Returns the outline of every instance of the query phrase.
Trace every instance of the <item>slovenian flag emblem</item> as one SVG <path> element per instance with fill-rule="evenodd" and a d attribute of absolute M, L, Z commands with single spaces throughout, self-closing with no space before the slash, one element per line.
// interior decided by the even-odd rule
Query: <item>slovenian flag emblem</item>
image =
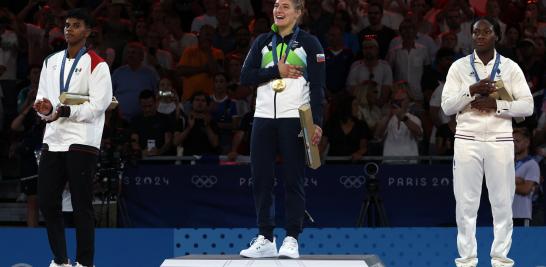
<path fill-rule="evenodd" d="M 325 62 L 325 55 L 323 54 L 318 54 L 316 55 L 317 61 L 318 63 Z"/>

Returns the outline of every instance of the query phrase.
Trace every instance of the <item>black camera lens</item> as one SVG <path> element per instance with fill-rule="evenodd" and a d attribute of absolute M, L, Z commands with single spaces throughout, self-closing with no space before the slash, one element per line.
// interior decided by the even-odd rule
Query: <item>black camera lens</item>
<path fill-rule="evenodd" d="M 374 176 L 378 173 L 379 167 L 376 163 L 372 162 L 369 162 L 364 165 L 364 171 L 367 176 Z"/>

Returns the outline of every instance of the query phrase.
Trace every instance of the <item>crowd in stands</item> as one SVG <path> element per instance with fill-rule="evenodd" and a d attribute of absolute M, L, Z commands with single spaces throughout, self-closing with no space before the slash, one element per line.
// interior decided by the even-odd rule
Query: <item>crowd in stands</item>
<path fill-rule="evenodd" d="M 32 160 L 33 151 L 39 147 L 43 124 L 32 109 L 43 61 L 49 55 L 64 48 L 64 14 L 71 8 L 80 7 L 88 9 L 97 21 L 87 45 L 107 62 L 111 71 L 114 94 L 120 103 L 117 109 L 108 111 L 103 140 L 103 148 L 115 148 L 138 158 L 165 155 L 227 155 L 231 161 L 239 155 L 248 155 L 255 89 L 239 84 L 239 74 L 250 45 L 259 34 L 270 31 L 274 0 L 103 0 L 29 0 L 12 2 L 6 7 L 0 8 L 0 159 L 2 176 L 17 177 L 24 174 L 25 161 Z M 454 61 L 472 52 L 471 23 L 476 16 L 488 15 L 498 19 L 503 34 L 496 47 L 500 53 L 518 63 L 523 70 L 535 100 L 535 114 L 515 127 L 526 127 L 532 134 L 532 152 L 540 161 L 546 154 L 546 116 L 543 112 L 544 91 L 546 87 L 545 56 L 546 24 L 545 0 L 512 1 L 502 0 L 473 1 L 459 0 L 368 0 L 308 0 L 300 27 L 318 37 L 324 48 L 327 68 L 324 131 L 320 149 L 324 156 L 347 156 L 356 162 L 364 156 L 387 156 L 452 155 L 456 117 L 444 115 L 440 106 L 443 84 L 450 66 Z"/>

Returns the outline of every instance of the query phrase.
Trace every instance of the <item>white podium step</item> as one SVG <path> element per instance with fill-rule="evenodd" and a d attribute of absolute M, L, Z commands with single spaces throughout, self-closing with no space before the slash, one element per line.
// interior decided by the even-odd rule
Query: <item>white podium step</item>
<path fill-rule="evenodd" d="M 162 263 L 161 267 L 386 267 L 376 255 L 304 255 L 299 259 L 281 259 L 275 258 L 253 259 L 244 258 L 237 255 L 190 255 L 171 259 L 167 259 Z"/>

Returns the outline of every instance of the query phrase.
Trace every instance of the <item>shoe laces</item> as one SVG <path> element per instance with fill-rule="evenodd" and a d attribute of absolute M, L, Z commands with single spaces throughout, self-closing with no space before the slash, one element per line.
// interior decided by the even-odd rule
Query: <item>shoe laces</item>
<path fill-rule="evenodd" d="M 259 236 L 252 239 L 250 243 L 250 245 L 251 247 L 256 246 L 261 247 L 259 246 L 263 246 L 266 242 L 267 240 L 264 236 L 260 235 Z"/>
<path fill-rule="evenodd" d="M 291 237 L 286 237 L 283 242 L 283 247 L 286 247 L 293 250 L 297 248 L 298 246 L 297 240 Z"/>

